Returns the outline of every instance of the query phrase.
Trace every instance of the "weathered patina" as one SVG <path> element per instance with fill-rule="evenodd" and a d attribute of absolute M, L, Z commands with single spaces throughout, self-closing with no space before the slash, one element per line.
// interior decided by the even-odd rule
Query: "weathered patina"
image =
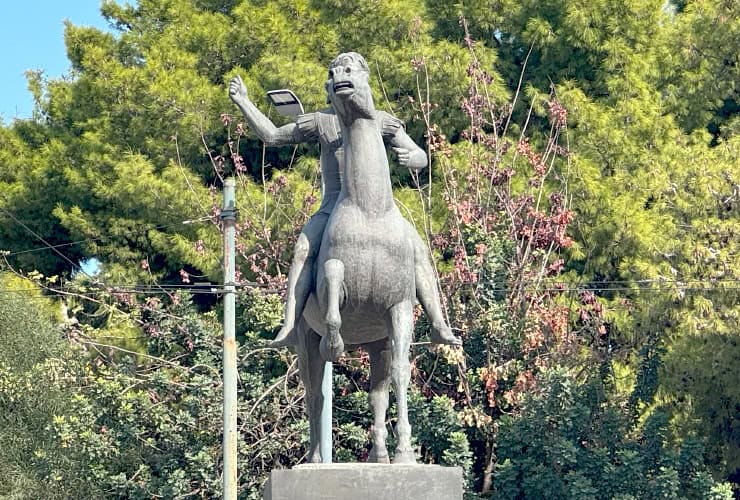
<path fill-rule="evenodd" d="M 311 438 L 309 462 L 321 462 L 319 418 L 323 402 L 321 387 L 326 361 L 335 361 L 346 350 L 361 346 L 369 353 L 371 366 L 370 405 L 374 415 L 370 462 L 388 462 L 386 419 L 390 383 L 395 385 L 398 411 L 398 441 L 393 463 L 415 463 L 407 405 L 407 392 L 410 379 L 409 350 L 413 333 L 413 310 L 417 296 L 433 324 L 432 341 L 439 343 L 461 345 L 444 321 L 429 253 L 413 226 L 402 216 L 393 199 L 386 143 L 397 151 L 400 163 L 411 168 L 421 168 L 427 164 L 426 155 L 407 135 L 400 121 L 374 107 L 367 64 L 360 54 L 351 52 L 339 55 L 331 64 L 326 87 L 330 109 L 300 116 L 295 123 L 277 128 L 249 101 L 243 83 L 237 78 L 230 83 L 230 94 L 254 130 L 269 145 L 289 144 L 318 139 L 321 144 L 321 162 L 324 200 L 320 209 L 303 230 L 299 240 L 289 282 L 286 323 L 278 338 L 278 345 L 294 343 L 298 354 L 300 373 L 305 386 Z"/>

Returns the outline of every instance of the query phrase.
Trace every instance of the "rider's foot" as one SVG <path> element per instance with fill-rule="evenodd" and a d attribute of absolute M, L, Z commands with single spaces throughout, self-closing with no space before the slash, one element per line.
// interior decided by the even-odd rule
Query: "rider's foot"
<path fill-rule="evenodd" d="M 433 325 L 431 329 L 430 337 L 431 343 L 457 346 L 462 346 L 462 340 L 454 336 L 454 335 L 450 327 L 445 324 L 440 325 Z"/>
<path fill-rule="evenodd" d="M 288 328 L 287 326 L 283 326 L 279 332 L 274 340 L 270 342 L 270 346 L 275 348 L 291 346 L 296 345 L 297 343 L 295 328 Z"/>

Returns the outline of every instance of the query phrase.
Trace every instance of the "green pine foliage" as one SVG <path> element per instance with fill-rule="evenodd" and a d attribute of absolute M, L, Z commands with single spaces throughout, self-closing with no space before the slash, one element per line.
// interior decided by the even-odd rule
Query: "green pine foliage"
<path fill-rule="evenodd" d="M 616 394 L 610 394 L 610 382 L 597 377 L 579 383 L 565 369 L 555 368 L 543 374 L 540 389 L 531 394 L 524 403 L 521 415 L 503 417 L 500 422 L 495 484 L 499 485 L 493 498 L 592 498 L 725 498 L 729 500 L 732 496 L 725 485 L 717 484 L 712 478 L 703 460 L 704 448 L 698 440 L 689 438 L 676 444 L 670 440 L 669 416 L 664 409 L 656 409 L 644 423 L 635 421 L 629 411 L 629 405 Z"/>
<path fill-rule="evenodd" d="M 0 245 L 4 269 L 31 279 L 2 274 L 0 289 L 0 496 L 11 498 L 85 498 L 218 497 L 220 489 L 219 305 L 204 285 L 191 296 L 171 289 L 221 280 L 220 188 L 225 174 L 238 175 L 238 263 L 244 290 L 239 294 L 241 498 L 256 498 L 270 469 L 300 463 L 306 452 L 308 435 L 293 354 L 264 347 L 281 323 L 283 289 L 297 232 L 319 203 L 317 147 L 265 149 L 242 124 L 224 90 L 230 78 L 240 73 L 255 104 L 279 124 L 285 123 L 262 97 L 267 89 L 292 88 L 309 111 L 325 107 L 326 64 L 341 51 L 356 50 L 367 56 L 376 106 L 403 119 L 414 141 L 427 145 L 432 167 L 417 177 L 393 166 L 396 199 L 434 251 L 452 326 L 463 336 L 467 353 L 416 345 L 410 402 L 419 461 L 462 466 L 468 498 L 731 498 L 740 474 L 738 412 L 740 285 L 740 108 L 738 104 L 740 9 L 732 0 L 533 1 L 185 0 L 102 1 L 101 13 L 111 24 L 110 32 L 66 24 L 65 43 L 72 70 L 63 80 L 29 72 L 29 88 L 37 101 L 33 118 L 0 126 Z M 368 455 L 367 358 L 360 352 L 346 357 L 335 370 L 335 456 L 341 460 L 362 460 Z M 92 279 L 78 270 L 85 258 L 100 262 L 100 273 Z M 416 326 L 418 340 L 426 339 L 430 327 L 422 315 Z"/>

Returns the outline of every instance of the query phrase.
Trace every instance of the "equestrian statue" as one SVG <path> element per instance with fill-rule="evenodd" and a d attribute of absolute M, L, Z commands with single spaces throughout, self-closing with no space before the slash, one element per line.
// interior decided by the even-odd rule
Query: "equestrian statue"
<path fill-rule="evenodd" d="M 386 419 L 390 384 L 394 385 L 398 408 L 397 443 L 393 463 L 414 463 L 407 403 L 407 392 L 410 379 L 409 351 L 413 333 L 413 311 L 417 298 L 431 320 L 431 342 L 458 346 L 462 344 L 445 322 L 429 252 L 413 226 L 402 216 L 393 199 L 386 143 L 396 151 L 400 164 L 417 170 L 427 165 L 426 155 L 406 134 L 401 121 L 375 108 L 369 83 L 369 67 L 361 55 L 351 52 L 338 55 L 330 65 L 326 89 L 330 109 L 298 116 L 296 122 L 278 128 L 249 101 L 245 86 L 238 76 L 230 82 L 229 94 L 251 127 L 268 146 L 317 141 L 321 144 L 322 206 L 306 225 L 299 237 L 288 280 L 285 322 L 273 346 L 296 345 L 301 378 L 305 386 L 310 428 L 309 462 L 321 462 L 319 417 L 323 401 L 321 386 L 326 361 L 336 361 L 345 350 L 361 347 L 369 353 L 371 369 L 369 400 L 374 419 L 369 461 L 388 463 Z"/>

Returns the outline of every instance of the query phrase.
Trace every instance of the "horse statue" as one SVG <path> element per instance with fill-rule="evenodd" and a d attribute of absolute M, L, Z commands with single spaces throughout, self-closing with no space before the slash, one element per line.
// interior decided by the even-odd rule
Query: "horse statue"
<path fill-rule="evenodd" d="M 371 371 L 369 401 L 373 415 L 371 462 L 388 463 L 386 417 L 389 401 L 389 386 L 393 382 L 397 399 L 398 419 L 396 428 L 399 438 L 392 463 L 416 463 L 410 439 L 411 429 L 408 419 L 407 392 L 410 380 L 409 351 L 413 333 L 413 311 L 416 295 L 414 264 L 413 226 L 403 218 L 394 201 L 388 162 L 369 83 L 369 70 L 366 62 L 358 53 L 341 54 L 332 62 L 326 84 L 328 98 L 339 118 L 344 150 L 341 191 L 326 226 L 315 266 L 315 286 L 298 327 L 299 335 L 297 350 L 300 375 L 305 386 L 310 429 L 309 462 L 321 462 L 319 419 L 323 402 L 321 383 L 326 362 L 338 359 L 345 350 L 360 346 L 369 353 Z"/>

